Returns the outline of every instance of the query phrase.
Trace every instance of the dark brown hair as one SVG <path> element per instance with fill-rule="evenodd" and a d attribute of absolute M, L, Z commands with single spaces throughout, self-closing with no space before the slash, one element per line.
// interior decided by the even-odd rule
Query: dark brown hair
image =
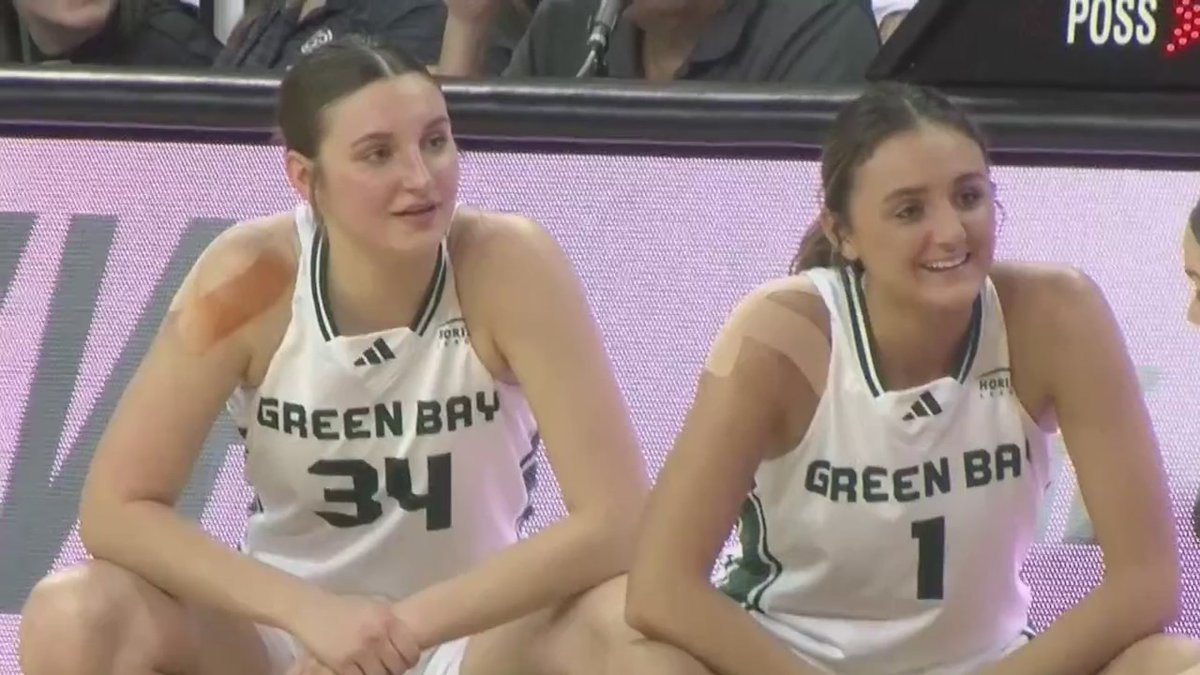
<path fill-rule="evenodd" d="M 283 78 L 278 94 L 277 123 L 280 136 L 286 148 L 314 160 L 324 132 L 323 113 L 329 106 L 377 81 L 410 73 L 418 73 L 434 82 L 425 66 L 409 55 L 394 48 L 377 45 L 359 36 L 349 36 L 331 41 L 296 62 Z"/>
<path fill-rule="evenodd" d="M 1189 220 L 1190 230 L 1194 239 L 1200 244 L 1200 202 L 1198 202 L 1191 213 Z"/>
<path fill-rule="evenodd" d="M 987 149 L 983 135 L 964 113 L 947 98 L 933 89 L 892 82 L 872 84 L 857 98 L 839 112 L 824 146 L 821 159 L 821 175 L 823 199 L 822 212 L 805 234 L 790 267 L 792 275 L 811 268 L 843 265 L 847 263 L 821 228 L 822 218 L 831 218 L 835 233 L 849 229 L 848 210 L 854 187 L 854 178 L 859 167 L 867 161 L 881 144 L 895 135 L 917 129 L 923 124 L 934 124 L 954 129 L 976 142 L 986 155 Z"/>

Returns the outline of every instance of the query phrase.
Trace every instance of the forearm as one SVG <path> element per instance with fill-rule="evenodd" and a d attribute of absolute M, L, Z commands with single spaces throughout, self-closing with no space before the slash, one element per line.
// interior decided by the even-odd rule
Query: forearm
<path fill-rule="evenodd" d="M 468 572 L 418 592 L 397 605 L 397 612 L 413 631 L 423 649 L 461 637 L 474 634 L 519 618 L 539 609 L 560 603 L 626 571 L 628 567 L 633 536 L 630 527 L 615 527 L 604 519 L 570 516 L 535 535 L 498 552 Z"/>
<path fill-rule="evenodd" d="M 820 675 L 818 671 L 802 661 L 780 640 L 754 620 L 750 613 L 719 590 L 703 583 L 658 583 L 644 590 L 639 590 L 632 579 L 627 617 L 632 627 L 650 639 L 678 647 L 703 662 L 718 675 Z"/>
<path fill-rule="evenodd" d="M 487 47 L 490 30 L 490 21 L 466 21 L 450 15 L 446 18 L 440 58 L 436 68 L 437 75 L 453 77 L 476 78 L 483 76 L 484 54 Z"/>
<path fill-rule="evenodd" d="M 287 629 L 287 619 L 295 614 L 295 608 L 317 590 L 296 577 L 252 559 L 212 538 L 199 527 L 176 513 L 171 507 L 156 502 L 140 501 L 84 512 L 81 527 L 81 539 L 93 557 L 106 560 L 129 570 L 172 595 L 191 602 L 220 609 L 256 622 Z"/>
<path fill-rule="evenodd" d="M 1074 675 L 1099 672 L 1124 650 L 1140 639 L 1161 630 L 1169 620 L 1175 598 L 1154 598 L 1145 590 L 1153 584 L 1140 583 L 1138 576 L 1124 579 L 1110 578 L 1105 580 L 1077 605 L 1062 615 L 1043 633 L 1026 645 L 984 671 L 979 675 Z"/>

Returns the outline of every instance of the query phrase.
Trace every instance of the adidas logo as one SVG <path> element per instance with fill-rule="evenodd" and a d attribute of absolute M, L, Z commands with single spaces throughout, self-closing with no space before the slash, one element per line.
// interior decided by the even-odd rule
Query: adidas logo
<path fill-rule="evenodd" d="M 363 352 L 362 356 L 354 361 L 354 366 L 377 365 L 385 361 L 394 359 L 395 355 L 389 347 L 382 337 L 375 340 L 369 348 Z"/>
<path fill-rule="evenodd" d="M 934 416 L 942 412 L 942 408 L 930 393 L 927 391 L 921 394 L 911 407 L 909 412 L 903 416 L 902 420 L 909 421 L 919 417 L 921 418 Z"/>

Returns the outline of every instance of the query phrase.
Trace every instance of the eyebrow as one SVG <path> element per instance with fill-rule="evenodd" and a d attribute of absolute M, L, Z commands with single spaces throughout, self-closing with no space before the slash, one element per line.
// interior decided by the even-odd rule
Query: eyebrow
<path fill-rule="evenodd" d="M 885 197 L 885 201 L 890 201 L 906 197 L 918 196 L 924 194 L 929 190 L 927 186 L 909 186 L 894 190 Z M 982 172 L 969 172 L 958 176 L 954 181 L 955 185 L 972 180 L 987 180 Z"/>
<path fill-rule="evenodd" d="M 355 147 L 376 141 L 385 141 L 390 139 L 391 134 L 387 132 L 373 132 L 364 135 L 355 140 L 351 145 Z M 443 115 L 438 117 L 426 124 L 425 129 L 428 130 L 440 126 L 449 124 L 449 118 Z"/>
<path fill-rule="evenodd" d="M 373 132 L 364 135 L 355 140 L 351 145 L 355 147 L 376 141 L 385 141 L 389 139 L 391 135 L 386 132 Z"/>

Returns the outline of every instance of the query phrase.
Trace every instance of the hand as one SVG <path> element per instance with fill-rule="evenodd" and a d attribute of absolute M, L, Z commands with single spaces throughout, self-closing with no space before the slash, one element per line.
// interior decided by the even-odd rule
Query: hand
<path fill-rule="evenodd" d="M 444 0 L 449 16 L 459 21 L 470 24 L 489 23 L 497 12 L 503 0 Z"/>
<path fill-rule="evenodd" d="M 294 675 L 401 675 L 416 664 L 420 657 L 420 648 L 407 626 L 393 613 L 391 603 L 385 600 L 358 596 L 342 596 L 323 593 L 302 606 L 286 627 L 303 645 L 309 657 L 299 660 L 290 671 Z"/>

